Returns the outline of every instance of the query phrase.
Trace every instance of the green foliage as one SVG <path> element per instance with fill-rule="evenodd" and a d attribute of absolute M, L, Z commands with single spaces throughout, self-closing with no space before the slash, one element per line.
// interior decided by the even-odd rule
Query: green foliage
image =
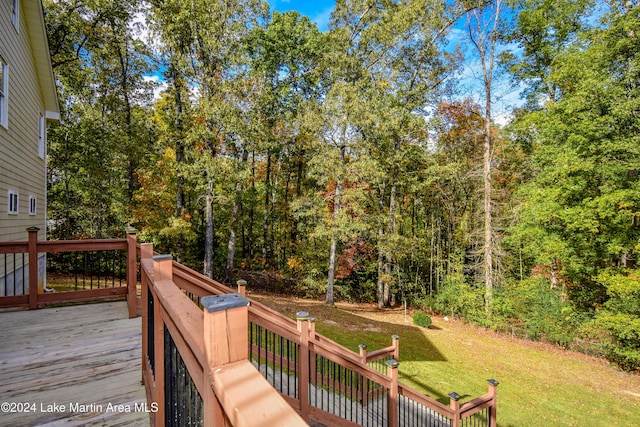
<path fill-rule="evenodd" d="M 432 322 L 432 318 L 422 311 L 416 311 L 413 316 L 413 322 L 414 324 L 425 328 L 429 328 L 431 326 Z"/>
<path fill-rule="evenodd" d="M 584 319 L 562 295 L 560 289 L 552 289 L 548 280 L 537 278 L 531 278 L 523 281 L 507 283 L 496 292 L 494 309 L 495 315 L 502 319 L 512 326 L 523 328 L 530 339 L 540 339 L 550 342 L 568 346 L 573 342 Z"/>
<path fill-rule="evenodd" d="M 640 370 L 640 271 L 624 272 L 607 270 L 599 275 L 597 280 L 606 287 L 609 299 L 604 305 L 602 309 L 595 317 L 593 321 L 593 326 L 605 330 L 609 335 L 609 340 L 605 344 L 607 351 L 607 357 L 621 366 L 630 370 Z"/>
<path fill-rule="evenodd" d="M 470 285 L 466 280 L 461 268 L 460 264 L 454 262 L 454 270 L 445 276 L 442 287 L 438 291 L 435 297 L 435 309 L 443 314 L 454 316 L 460 316 L 469 321 L 481 321 L 485 318 L 484 309 L 484 289 Z"/>

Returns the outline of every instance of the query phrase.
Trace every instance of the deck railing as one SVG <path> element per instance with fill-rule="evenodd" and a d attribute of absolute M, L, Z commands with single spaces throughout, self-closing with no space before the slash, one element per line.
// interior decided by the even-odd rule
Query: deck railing
<path fill-rule="evenodd" d="M 184 267 L 172 262 L 171 256 L 152 256 L 151 245 L 141 245 L 143 334 L 143 380 L 146 387 L 148 401 L 157 404 L 157 412 L 151 414 L 153 425 L 164 426 L 202 425 L 206 426 L 305 425 L 304 421 L 266 381 L 250 363 L 247 356 L 248 340 L 248 313 L 247 300 L 239 294 L 223 293 L 198 278 L 197 274 L 186 274 L 193 280 L 185 280 Z M 199 303 L 195 304 L 188 294 L 195 296 Z"/>
<path fill-rule="evenodd" d="M 393 335 L 390 347 L 372 351 L 362 344 L 357 354 L 315 332 L 315 320 L 302 311 L 294 321 L 259 303 L 246 298 L 245 283 L 240 280 L 237 291 L 172 261 L 170 256 L 153 256 L 152 244 L 136 244 L 135 229 L 128 230 L 126 239 L 59 241 L 37 241 L 37 229 L 30 229 L 28 242 L 0 243 L 0 257 L 4 257 L 6 271 L 22 267 L 22 281 L 28 284 L 22 295 L 0 295 L 0 308 L 20 305 L 35 309 L 42 305 L 109 298 L 127 298 L 130 318 L 135 316 L 138 305 L 142 314 L 142 378 L 146 387 L 153 425 L 228 425 L 241 426 L 274 425 L 304 425 L 305 421 L 334 426 L 449 426 L 453 427 L 496 426 L 497 382 L 490 380 L 488 393 L 462 404 L 457 393 L 451 393 L 448 406 L 398 382 L 399 337 Z M 69 291 L 45 293 L 38 283 L 39 255 L 51 253 L 74 254 L 69 259 L 84 259 L 84 252 L 96 252 L 113 251 L 126 254 L 126 283 L 89 273 L 89 286 L 75 286 Z M 137 297 L 137 251 L 140 259 L 141 302 Z M 220 302 L 242 298 L 242 303 L 220 308 Z M 122 268 L 102 264 L 94 271 L 103 272 Z"/>
<path fill-rule="evenodd" d="M 28 242 L 0 242 L 0 308 L 25 306 L 32 310 L 45 305 L 106 299 L 128 299 L 130 317 L 136 317 L 137 299 L 136 288 L 137 280 L 136 235 L 134 229 L 127 229 L 127 238 L 119 239 L 49 241 L 38 240 L 38 227 L 27 228 Z M 62 288 L 47 289 L 47 274 L 52 274 L 64 283 Z"/>
<path fill-rule="evenodd" d="M 304 421 L 335 426 L 452 426 L 496 426 L 497 382 L 491 382 L 487 394 L 462 404 L 458 395 L 452 392 L 448 406 L 398 382 L 399 337 L 393 335 L 391 347 L 369 352 L 363 344 L 357 354 L 317 333 L 314 319 L 302 311 L 294 321 L 257 302 L 247 299 L 250 305 L 233 319 L 234 330 L 207 336 L 207 316 L 213 316 L 206 310 L 208 296 L 235 296 L 246 299 L 245 283 L 241 280 L 236 291 L 174 262 L 167 256 L 152 256 L 151 245 L 141 245 L 143 312 L 143 376 L 150 402 L 157 402 L 160 408 L 154 419 L 155 425 L 181 425 L 186 418 L 202 416 L 201 420 L 206 426 L 214 415 L 236 426 L 233 416 L 238 405 L 224 390 L 223 379 L 216 385 L 216 371 L 222 366 L 210 363 L 211 352 L 228 342 L 231 336 L 243 338 L 237 356 L 246 365 L 252 365 L 253 374 L 260 373 L 263 379 L 259 381 L 253 376 L 238 382 L 246 381 L 247 390 L 267 383 Z M 257 418 L 242 425 L 266 425 Z M 179 414 L 179 408 L 193 408 L 188 414 Z M 178 395 L 183 396 L 180 404 L 173 401 Z M 173 343 L 169 351 L 167 334 Z M 274 404 L 266 407 L 281 407 Z"/>

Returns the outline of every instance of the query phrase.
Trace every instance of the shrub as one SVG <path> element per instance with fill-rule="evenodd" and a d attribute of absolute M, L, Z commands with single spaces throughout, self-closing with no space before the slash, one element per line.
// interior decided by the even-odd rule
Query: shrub
<path fill-rule="evenodd" d="M 536 340 L 544 340 L 564 346 L 569 346 L 573 341 L 581 324 L 584 320 L 584 315 L 576 310 L 569 302 L 564 300 L 559 289 L 551 289 L 547 280 L 539 278 L 529 278 L 520 282 L 505 284 L 504 289 L 496 292 L 498 304 L 494 306 L 497 316 L 509 319 L 516 319 L 526 331 L 529 338 Z"/>
<path fill-rule="evenodd" d="M 607 350 L 607 357 L 624 369 L 631 370 L 640 370 L 640 272 L 636 271 L 627 272 L 606 271 L 598 276 L 597 280 L 606 286 L 609 299 L 604 305 L 602 309 L 595 317 L 593 322 L 595 326 L 604 330 L 609 333 L 609 340 L 605 341 L 605 346 Z"/>
<path fill-rule="evenodd" d="M 425 313 L 421 311 L 416 311 L 413 316 L 413 323 L 418 326 L 425 327 L 423 328 L 428 328 L 432 325 L 432 320 L 430 316 L 429 316 Z"/>
<path fill-rule="evenodd" d="M 458 315 L 468 321 L 478 321 L 484 317 L 484 308 L 483 289 L 478 288 L 466 283 L 463 273 L 459 271 L 455 271 L 444 277 L 443 285 L 438 291 L 435 298 L 435 307 L 437 311 L 443 314 L 454 316 Z"/>

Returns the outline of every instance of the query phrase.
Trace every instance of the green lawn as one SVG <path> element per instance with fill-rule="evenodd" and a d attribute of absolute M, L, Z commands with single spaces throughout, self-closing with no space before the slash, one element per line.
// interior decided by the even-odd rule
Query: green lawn
<path fill-rule="evenodd" d="M 360 343 L 366 343 L 371 351 L 391 344 L 391 334 L 400 334 L 400 376 L 402 382 L 422 391 L 444 403 L 449 403 L 448 393 L 454 391 L 463 396 L 463 402 L 487 392 L 486 378 L 494 378 L 501 382 L 498 388 L 498 425 L 507 427 L 536 426 L 640 426 L 640 376 L 622 372 L 599 360 L 546 345 L 508 337 L 456 321 L 448 321 L 435 317 L 431 329 L 419 328 L 405 322 L 402 310 L 378 310 L 370 306 L 339 304 L 335 307 L 328 307 L 319 302 L 269 296 L 250 295 L 293 318 L 296 311 L 307 311 L 317 319 L 317 331 L 356 351 Z"/>

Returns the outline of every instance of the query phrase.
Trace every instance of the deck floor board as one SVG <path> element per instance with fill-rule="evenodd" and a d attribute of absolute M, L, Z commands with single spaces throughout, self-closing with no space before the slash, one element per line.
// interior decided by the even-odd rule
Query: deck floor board
<path fill-rule="evenodd" d="M 149 414 L 143 411 L 147 406 L 145 390 L 141 382 L 141 318 L 129 319 L 125 301 L 44 309 L 32 311 L 0 311 L 0 402 L 27 403 L 35 406 L 35 411 L 26 413 L 14 413 L 0 412 L 0 426 L 149 426 Z M 60 410 L 54 404 L 63 405 L 65 410 Z"/>

